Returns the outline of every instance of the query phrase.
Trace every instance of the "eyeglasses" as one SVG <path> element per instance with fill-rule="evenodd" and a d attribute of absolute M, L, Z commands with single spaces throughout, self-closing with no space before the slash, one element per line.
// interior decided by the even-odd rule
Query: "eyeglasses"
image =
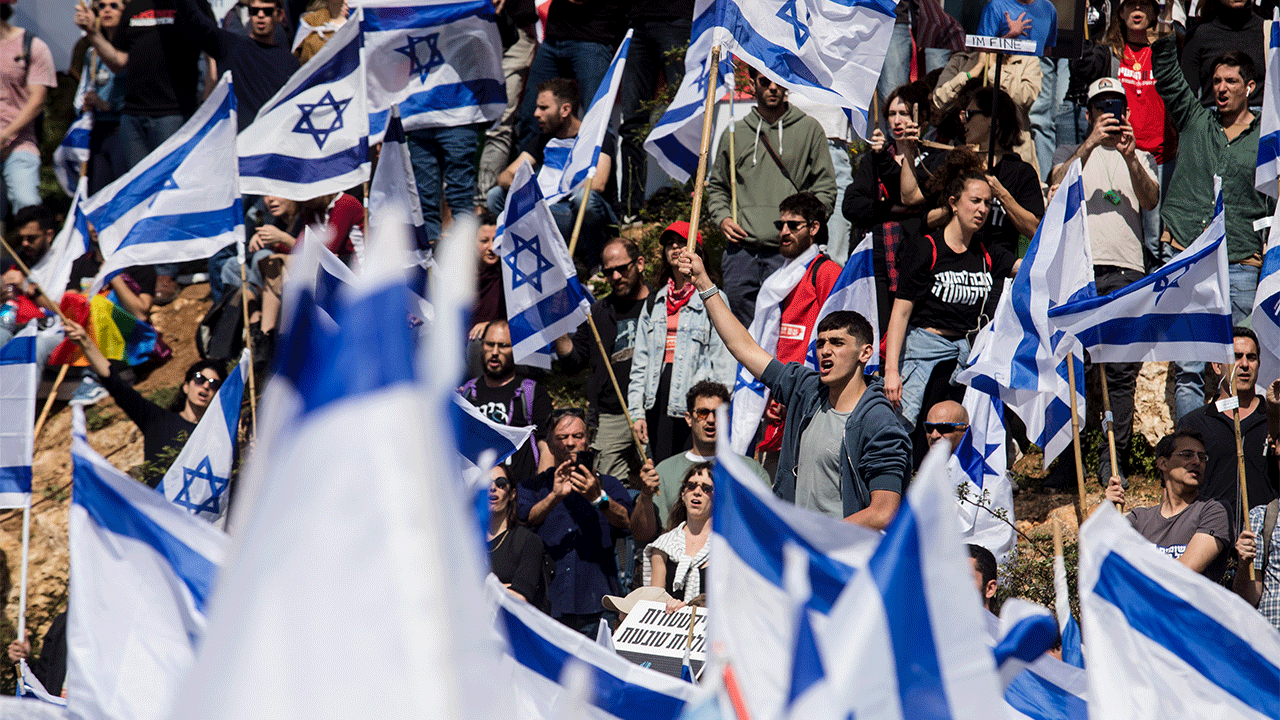
<path fill-rule="evenodd" d="M 219 386 L 221 381 L 215 378 L 211 378 L 201 374 L 197 374 L 188 381 L 198 386 L 215 388 Z"/>
<path fill-rule="evenodd" d="M 682 491 L 691 491 L 699 487 L 706 495 L 714 495 L 714 485 L 710 483 L 706 483 L 690 481 L 685 481 L 682 485 Z"/>
<path fill-rule="evenodd" d="M 1171 454 L 1184 460 L 1199 459 L 1202 463 L 1208 461 L 1209 457 L 1207 453 L 1190 450 L 1177 451 Z"/>
<path fill-rule="evenodd" d="M 118 2 L 100 2 L 96 4 L 96 8 L 100 10 L 103 9 L 117 9 L 117 10 L 122 8 L 122 4 Z"/>
<path fill-rule="evenodd" d="M 788 228 L 792 232 L 798 232 L 800 228 L 807 226 L 809 224 L 807 221 L 799 220 L 790 220 L 786 221 L 782 220 L 778 220 L 773 222 L 776 231 L 781 232 L 784 226 Z"/>
<path fill-rule="evenodd" d="M 275 6 L 267 7 L 251 7 L 253 6 L 247 8 L 249 16 L 268 15 L 273 14 L 276 10 Z"/>
<path fill-rule="evenodd" d="M 965 423 L 943 422 L 935 423 L 926 422 L 924 425 L 926 433 L 933 432 L 937 432 L 940 434 L 945 434 L 966 429 L 969 425 Z"/>
<path fill-rule="evenodd" d="M 705 408 L 697 408 L 691 412 L 695 417 L 701 420 L 704 420 L 713 415 L 715 411 L 714 409 L 703 407 Z"/>
<path fill-rule="evenodd" d="M 636 260 L 632 260 L 627 263 L 609 268 L 601 268 L 601 271 L 605 277 L 610 277 L 616 273 L 625 275 L 631 268 L 635 264 Z"/>
<path fill-rule="evenodd" d="M 977 115 L 981 115 L 986 117 L 990 117 L 990 113 L 984 111 L 978 108 L 969 108 L 961 111 L 960 116 L 962 122 L 966 122 L 974 116 Z"/>

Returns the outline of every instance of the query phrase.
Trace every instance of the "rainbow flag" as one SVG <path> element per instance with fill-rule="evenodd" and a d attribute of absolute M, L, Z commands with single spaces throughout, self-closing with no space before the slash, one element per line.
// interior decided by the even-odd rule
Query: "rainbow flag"
<path fill-rule="evenodd" d="M 65 293 L 60 304 L 63 314 L 84 326 L 108 360 L 120 360 L 131 366 L 139 365 L 158 352 L 159 338 L 154 328 L 147 323 L 140 320 L 113 301 L 114 292 L 98 294 L 91 298 L 70 291 Z M 52 353 L 49 360 L 50 365 L 71 364 L 84 367 L 88 364 L 78 346 L 65 339 Z"/>

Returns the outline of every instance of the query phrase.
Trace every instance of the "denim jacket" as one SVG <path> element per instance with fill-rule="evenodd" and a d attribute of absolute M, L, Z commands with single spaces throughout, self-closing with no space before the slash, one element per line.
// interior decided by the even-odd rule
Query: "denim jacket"
<path fill-rule="evenodd" d="M 704 379 L 722 383 L 732 391 L 736 363 L 711 323 L 703 302 L 695 291 L 679 313 L 670 389 L 666 412 L 673 417 L 682 417 L 686 409 L 686 394 L 693 385 Z M 663 364 L 667 334 L 666 285 L 650 297 L 654 299 L 639 318 L 627 394 L 628 410 L 633 421 L 645 419 L 645 413 L 654 407 Z"/>

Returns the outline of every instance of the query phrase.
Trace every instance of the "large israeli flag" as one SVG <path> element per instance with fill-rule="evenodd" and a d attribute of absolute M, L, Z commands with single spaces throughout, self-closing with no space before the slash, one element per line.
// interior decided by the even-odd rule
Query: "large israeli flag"
<path fill-rule="evenodd" d="M 842 590 L 855 574 L 863 571 L 880 538 L 879 533 L 803 509 L 775 497 L 725 442 L 718 444 L 714 473 L 716 489 L 710 551 L 715 560 L 708 568 L 708 598 L 715 611 L 709 615 L 708 642 L 741 680 L 741 696 L 752 718 L 778 717 L 789 705 L 793 680 L 792 654 L 795 644 L 795 594 L 788 591 L 784 576 L 788 544 L 802 549 L 808 557 L 808 620 L 819 634 L 828 626 L 837 627 L 835 617 L 828 618 Z M 722 427 L 726 419 L 723 409 L 718 420 Z M 970 578 L 968 592 L 975 595 Z"/>
<path fill-rule="evenodd" d="M 240 133 L 238 141 L 240 188 L 244 194 L 274 195 L 300 201 L 346 190 L 369 179 L 369 123 L 362 58 L 361 8 L 357 7 L 346 22 L 313 58 L 291 76 L 279 92 L 260 109 L 253 123 Z"/>
<path fill-rule="evenodd" d="M 953 454 L 952 466 L 960 471 L 957 484 L 965 484 L 965 497 L 981 501 L 982 507 L 971 501 L 958 501 L 958 513 L 962 539 L 990 549 L 1000 564 L 1004 562 L 1016 544 L 1015 518 L 1011 483 L 1007 469 L 1006 436 L 1003 403 L 1000 399 L 970 387 L 965 390 L 963 405 L 969 416 L 969 426 Z M 994 514 L 1003 510 L 1004 519 Z"/>
<path fill-rule="evenodd" d="M 236 367 L 225 378 L 196 428 L 156 488 L 157 492 L 188 512 L 215 524 L 220 528 L 225 527 L 232 470 L 234 464 L 246 374 L 250 372 L 249 351 L 246 347 Z"/>
<path fill-rule="evenodd" d="M 198 646 L 205 635 L 207 606 L 228 546 L 226 535 L 208 523 L 187 514 L 150 489 L 116 469 L 87 444 L 83 408 L 74 407 L 72 424 L 73 495 L 69 518 L 70 594 L 67 622 L 67 709 L 71 716 L 88 720 L 163 720 L 172 709 L 180 681 L 193 664 Z"/>
<path fill-rule="evenodd" d="M 865 369 L 866 374 L 879 372 L 880 345 L 878 301 L 875 286 L 872 236 L 868 232 L 850 255 L 821 309 L 814 324 L 814 335 L 809 339 L 806 363 L 813 369 L 817 370 L 816 328 L 827 315 L 838 310 L 854 311 L 863 316 L 870 324 L 873 336 L 871 342 L 874 352 Z"/>
<path fill-rule="evenodd" d="M 30 505 L 31 493 L 36 395 L 39 381 L 39 369 L 36 358 L 36 325 L 29 323 L 0 348 L 0 508 L 24 508 Z"/>
<path fill-rule="evenodd" d="M 427 236 L 418 191 L 408 147 L 397 106 L 393 106 L 388 117 L 378 164 L 371 182 L 368 203 L 370 225 L 377 225 L 394 219 L 398 222 L 402 217 L 402 212 L 394 207 L 392 203 L 401 203 L 411 223 L 416 248 L 421 253 L 428 251 L 433 240 Z"/>
<path fill-rule="evenodd" d="M 31 269 L 29 280 L 37 284 L 41 289 L 55 304 L 60 303 L 69 281 L 73 262 L 89 250 L 89 232 L 87 219 L 83 209 L 87 194 L 87 178 L 81 177 L 78 181 L 72 203 L 63 226 L 44 255 Z"/>
<path fill-rule="evenodd" d="M 634 29 L 629 29 L 620 44 L 589 107 L 583 117 L 575 143 L 571 149 L 560 179 L 558 191 L 546 197 L 548 204 L 554 204 L 590 182 L 595 175 L 602 145 L 612 123 L 618 90 L 623 77 L 628 52 Z"/>
<path fill-rule="evenodd" d="M 486 679 L 494 686 L 506 686 L 514 689 L 517 718 L 554 720 L 566 716 L 556 713 L 567 690 L 564 677 L 570 665 L 581 664 L 588 670 L 592 682 L 583 716 L 598 720 L 677 720 L 697 691 L 693 684 L 636 664 L 567 627 L 525 602 L 511 596 L 495 577 L 491 576 L 486 581 L 487 600 L 495 616 L 495 631 L 505 639 L 500 676 Z"/>
<path fill-rule="evenodd" d="M 235 166 L 226 160 L 234 155 L 236 144 L 236 103 L 229 72 L 225 74 L 202 105 L 181 128 L 129 172 L 86 200 L 82 211 L 96 230 L 103 263 L 88 295 L 94 294 L 109 280 L 127 267 L 208 258 L 243 234 L 243 212 Z"/>
<path fill-rule="evenodd" d="M 687 182 L 696 172 L 700 148 L 702 121 L 709 75 L 710 54 L 712 49 L 716 12 L 715 0 L 695 0 L 692 27 L 688 50 L 685 54 L 685 73 L 674 97 L 644 143 L 645 149 L 669 176 L 681 183 Z M 732 60 L 727 52 L 722 52 L 721 59 L 716 70 L 714 96 L 720 98 L 732 88 L 733 69 Z"/>
<path fill-rule="evenodd" d="M 1259 340 L 1259 378 L 1280 378 L 1280 224 L 1280 206 L 1277 206 L 1277 215 L 1273 217 L 1251 314 L 1251 325 Z"/>
<path fill-rule="evenodd" d="M 1280 181 L 1280 51 L 1280 23 L 1268 22 L 1269 31 L 1266 52 L 1266 77 L 1268 81 L 1264 83 L 1263 103 L 1255 175 L 1255 189 L 1259 192 L 1276 198 Z"/>
<path fill-rule="evenodd" d="M 931 449 L 864 571 L 855 574 L 831 613 L 827 627 L 838 629 L 825 634 L 820 630 L 829 674 L 841 700 L 840 706 L 858 717 L 917 719 L 934 718 L 989 718 L 1000 703 L 1000 685 L 992 652 L 982 638 L 985 622 L 964 546 L 959 536 L 947 460 L 952 450 L 944 440 Z"/>
<path fill-rule="evenodd" d="M 854 131 L 860 136 L 866 135 L 868 110 L 884 61 L 895 21 L 895 3 L 889 0 L 724 0 L 717 4 L 720 15 L 716 23 L 724 32 L 725 48 L 784 87 L 802 92 L 812 102 L 848 108 Z"/>
<path fill-rule="evenodd" d="M 1079 579 L 1091 716 L 1117 720 L 1164 717 L 1239 718 L 1275 719 L 1280 716 L 1280 634 L 1251 606 L 1235 594 L 1170 559 L 1139 534 L 1107 501 L 1081 526 Z"/>
<path fill-rule="evenodd" d="M 66 134 L 52 156 L 54 175 L 60 187 L 69 195 L 74 195 L 77 180 L 81 174 L 81 166 L 90 160 L 90 136 L 93 125 L 93 111 L 84 111 L 71 123 Z"/>
<path fill-rule="evenodd" d="M 1049 318 L 1056 328 L 1075 336 L 1089 352 L 1093 362 L 1134 362 L 1187 360 L 1192 359 L 1234 363 L 1231 312 L 1231 295 L 1222 197 L 1219 186 L 1215 212 L 1207 228 L 1193 243 L 1158 270 L 1136 282 L 1102 297 L 1088 298 L 1049 309 Z"/>
<path fill-rule="evenodd" d="M 1084 412 L 1084 362 L 1078 345 L 1058 331 L 1049 318 L 1049 310 L 1059 304 L 1096 295 L 1080 164 L 1074 161 L 1056 192 L 1011 284 L 1006 286 L 992 320 L 981 330 L 970 354 L 970 365 L 957 376 L 960 382 L 999 398 L 1027 424 L 1028 438 L 1044 450 L 1045 467 L 1071 442 L 1071 404 L 1067 354 L 1073 354 L 1076 379 L 1076 408 L 1082 423 Z"/>
<path fill-rule="evenodd" d="M 520 363 L 533 356 L 563 335 L 573 331 L 587 318 L 591 302 L 590 296 L 577 279 L 572 259 L 539 188 L 528 162 L 518 168 L 503 212 L 500 216 L 493 250 L 501 258 L 506 302 L 515 362 Z"/>
<path fill-rule="evenodd" d="M 406 131 L 430 127 L 449 127 L 492 122 L 500 117 L 507 104 L 501 61 L 502 51 L 493 4 L 488 0 L 371 0 L 362 4 L 369 103 L 371 144 L 379 142 L 386 127 L 390 106 L 398 104 Z"/>

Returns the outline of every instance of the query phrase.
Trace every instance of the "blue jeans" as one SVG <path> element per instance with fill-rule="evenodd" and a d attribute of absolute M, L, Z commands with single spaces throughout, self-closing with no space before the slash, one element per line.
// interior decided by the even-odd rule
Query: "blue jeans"
<path fill-rule="evenodd" d="M 1175 363 L 1175 412 L 1177 421 L 1194 409 L 1205 403 L 1204 361 L 1191 361 Z M 1246 324 L 1250 316 L 1256 292 L 1260 269 L 1242 264 L 1233 264 L 1229 266 L 1232 313 L 1232 325 L 1239 326 Z"/>
<path fill-rule="evenodd" d="M 619 133 L 621 141 L 621 207 L 624 214 L 635 214 L 643 207 L 645 198 L 647 153 L 643 148 L 644 136 L 640 133 L 649 122 L 650 112 L 643 105 L 654 99 L 660 73 L 669 87 L 679 87 L 684 75 L 683 49 L 688 45 L 692 22 L 690 18 L 664 21 L 638 21 L 633 24 L 633 34 L 617 101 L 623 121 Z"/>
<path fill-rule="evenodd" d="M 519 116 L 521 132 L 517 144 L 522 144 L 529 139 L 538 136 L 539 130 L 534 115 L 539 84 L 558 77 L 576 79 L 582 99 L 582 115 L 590 104 L 611 62 L 615 47 L 610 43 L 570 40 L 547 40 L 540 45 L 530 68 Z"/>
<path fill-rule="evenodd" d="M 616 225 L 618 221 L 616 214 L 600 192 L 592 190 L 575 251 L 573 256 L 589 268 L 598 264 L 605 240 L 606 228 L 610 225 Z M 550 209 L 557 226 L 566 244 L 570 243 L 573 228 L 582 196 L 580 192 L 551 206 Z M 503 211 L 508 190 L 495 186 L 486 194 L 486 205 L 489 211 L 497 215 Z"/>
<path fill-rule="evenodd" d="M 835 172 L 837 188 L 837 197 L 828 223 L 827 254 L 842 266 L 846 261 L 854 244 L 850 236 L 850 222 L 843 216 L 842 206 L 846 190 L 852 182 L 852 167 L 849 155 L 844 143 L 828 140 L 829 152 Z"/>
<path fill-rule="evenodd" d="M 940 363 L 953 358 L 958 361 L 954 375 L 965 367 L 970 349 L 968 340 L 963 338 L 951 340 L 919 327 L 909 326 L 905 340 L 900 366 L 900 376 L 902 384 L 901 412 L 909 427 L 913 428 L 920 413 L 926 387 L 934 368 Z"/>
<path fill-rule="evenodd" d="M 425 250 L 433 246 L 441 234 L 442 222 L 440 206 L 442 194 L 454 217 L 474 214 L 473 200 L 476 184 L 476 155 L 483 127 L 476 125 L 428 128 L 407 132 L 406 136 L 421 206 L 428 247 L 418 249 Z"/>
<path fill-rule="evenodd" d="M 1169 245 L 1162 242 L 1162 224 L 1160 212 L 1168 186 L 1167 179 L 1172 177 L 1176 164 L 1176 157 L 1170 155 L 1163 164 L 1157 165 L 1156 172 L 1156 178 L 1161 190 L 1161 204 L 1152 210 L 1142 212 L 1144 231 L 1143 245 L 1150 256 L 1149 261 L 1152 265 L 1149 271 L 1162 266 L 1168 262 L 1174 255 L 1173 248 Z"/>
<path fill-rule="evenodd" d="M 143 161 L 148 155 L 179 130 L 186 120 L 182 115 L 171 115 L 155 117 L 122 114 L 116 140 L 116 149 L 122 160 L 125 174 Z M 176 277 L 178 270 L 178 264 L 156 264 L 155 269 L 157 275 L 172 277 Z"/>
<path fill-rule="evenodd" d="M 883 112 L 883 101 L 895 89 L 910 82 L 910 66 L 912 46 L 910 27 L 909 23 L 899 23 L 894 26 L 876 89 L 882 101 L 881 107 Z M 952 52 L 946 49 L 924 48 L 924 67 L 918 73 L 921 78 L 927 73 L 946 66 Z"/>
<path fill-rule="evenodd" d="M 1040 93 L 1032 105 L 1029 112 L 1032 136 L 1037 156 L 1039 176 L 1042 181 L 1047 177 L 1051 168 L 1053 154 L 1058 144 L 1056 119 L 1057 109 L 1063 103 L 1070 76 L 1066 59 L 1059 60 L 1041 57 L 1040 62 L 1042 77 L 1042 85 Z"/>
<path fill-rule="evenodd" d="M 754 248 L 738 243 L 726 243 L 721 259 L 722 289 L 727 297 L 730 308 L 744 327 L 749 327 L 754 316 L 758 294 L 764 279 L 780 268 L 786 261 L 775 248 Z"/>
<path fill-rule="evenodd" d="M 41 200 L 38 189 L 39 185 L 40 159 L 38 154 L 21 151 L 11 153 L 3 162 L 4 199 L 10 212 L 16 212 L 24 208 L 40 204 Z"/>
<path fill-rule="evenodd" d="M 1086 108 L 1073 102 L 1065 101 L 1058 106 L 1055 119 L 1056 137 L 1057 146 L 1082 144 L 1090 132 Z"/>

